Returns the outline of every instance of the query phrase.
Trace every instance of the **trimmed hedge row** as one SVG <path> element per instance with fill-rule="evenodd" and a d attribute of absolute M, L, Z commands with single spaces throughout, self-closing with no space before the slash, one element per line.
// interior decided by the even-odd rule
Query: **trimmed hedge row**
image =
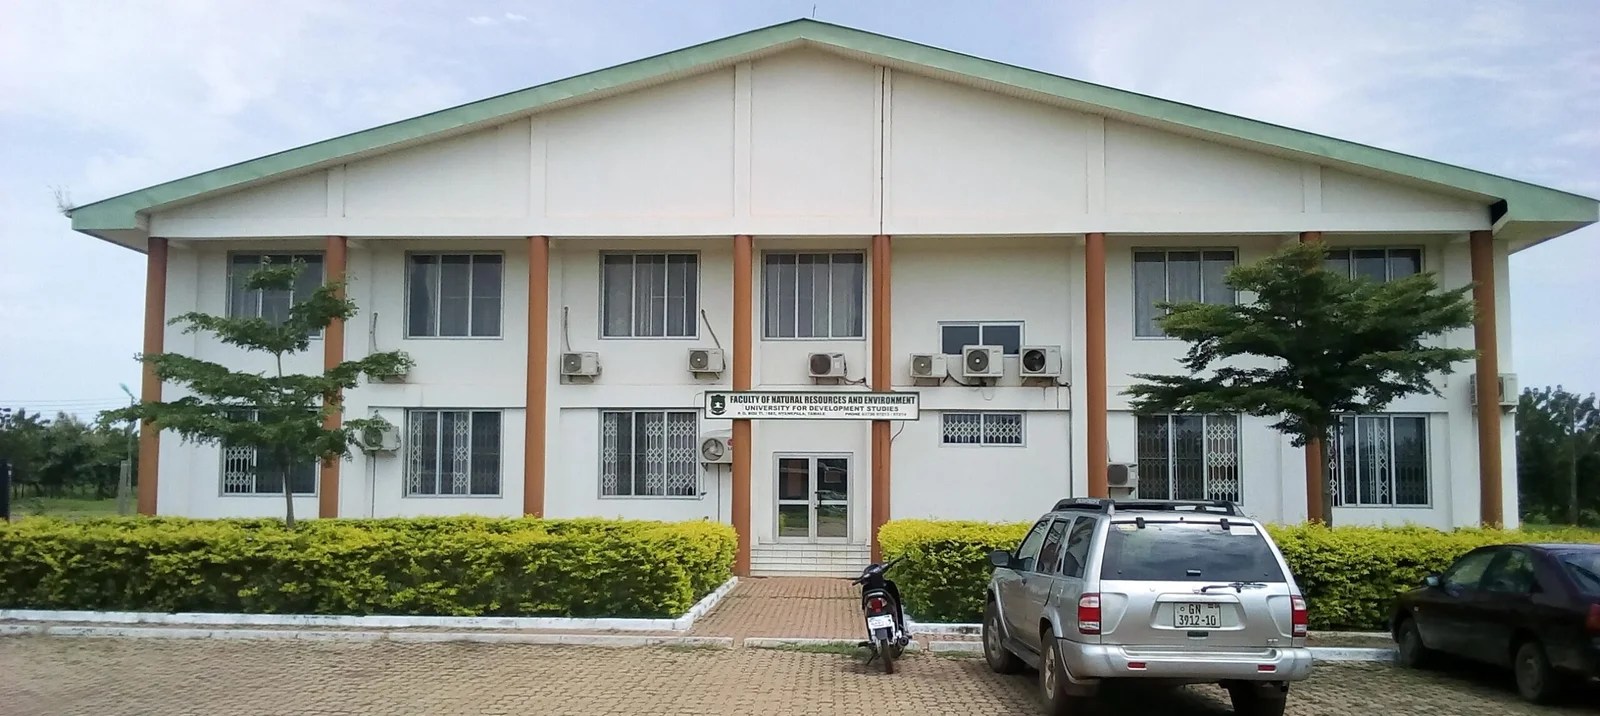
<path fill-rule="evenodd" d="M 1446 532 L 1420 527 L 1370 528 L 1371 527 L 1268 526 L 1309 602 L 1312 629 L 1384 629 L 1393 598 L 1417 586 L 1426 574 L 1443 571 L 1455 558 L 1478 546 L 1519 542 L 1600 542 L 1600 533 L 1576 529 L 1537 532 L 1469 529 Z M 985 590 L 992 570 L 987 555 L 993 549 L 1011 549 L 1021 540 L 1032 523 L 988 523 L 949 521 L 900 520 L 887 523 L 879 533 L 885 559 L 908 556 L 892 575 L 901 588 L 907 611 L 922 621 L 974 623 L 981 620 Z"/>
<path fill-rule="evenodd" d="M 666 523 L 638 521 L 467 518 L 305 521 L 293 533 L 274 520 L 109 519 L 74 522 L 36 517 L 0 527 L 0 608 L 324 614 L 677 617 L 731 576 L 737 538 L 729 526 L 707 522 Z"/>

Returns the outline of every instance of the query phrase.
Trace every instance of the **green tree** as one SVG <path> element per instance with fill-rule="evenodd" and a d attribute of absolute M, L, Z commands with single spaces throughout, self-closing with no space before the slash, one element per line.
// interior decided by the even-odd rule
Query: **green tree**
<path fill-rule="evenodd" d="M 1516 422 L 1519 500 L 1523 516 L 1539 521 L 1565 521 L 1570 524 L 1582 524 L 1600 513 L 1600 410 L 1594 394 L 1580 396 L 1557 386 L 1524 390 L 1520 397 Z"/>
<path fill-rule="evenodd" d="M 27 487 L 32 486 L 37 495 L 41 487 L 39 472 L 44 453 L 42 435 L 49 425 L 39 413 L 30 414 L 24 409 L 0 411 L 0 455 L 11 461 L 15 495 L 22 495 Z"/>
<path fill-rule="evenodd" d="M 336 320 L 350 319 L 358 309 L 345 295 L 343 281 L 328 281 L 302 301 L 293 303 L 282 317 L 223 317 L 193 311 L 170 320 L 188 333 L 208 332 L 224 343 L 271 356 L 276 370 L 270 373 L 236 371 L 222 365 L 171 352 L 138 357 L 153 367 L 161 381 L 178 385 L 188 394 L 173 401 L 145 402 L 107 413 L 108 419 L 138 419 L 175 432 L 192 442 L 254 447 L 278 472 L 284 489 L 286 526 L 294 527 L 292 466 L 310 461 L 341 459 L 347 455 L 362 431 L 385 425 L 377 418 L 343 420 L 331 428 L 324 427 L 324 417 L 342 414 L 342 391 L 354 388 L 362 376 L 381 376 L 401 373 L 413 364 L 404 352 L 372 353 L 358 360 L 345 361 L 319 374 L 285 374 L 283 357 L 308 350 L 312 339 Z M 245 289 L 279 296 L 290 295 L 304 264 L 297 261 L 287 266 L 265 264 L 246 278 Z"/>
<path fill-rule="evenodd" d="M 1432 375 L 1452 373 L 1456 363 L 1476 357 L 1473 350 L 1430 345 L 1432 339 L 1473 324 L 1473 304 L 1466 295 L 1471 286 L 1442 292 L 1431 272 L 1379 283 L 1324 270 L 1327 249 L 1319 241 L 1293 244 L 1258 262 L 1233 268 L 1226 276 L 1226 285 L 1244 295 L 1236 305 L 1189 302 L 1162 305 L 1168 311 L 1159 322 L 1167 334 L 1191 344 L 1180 364 L 1188 373 L 1171 375 L 1137 374 L 1138 383 L 1126 391 L 1136 412 L 1240 413 L 1277 419 L 1272 427 L 1289 436 L 1294 446 L 1327 441 L 1340 415 L 1379 412 L 1395 400 L 1412 394 L 1437 393 Z M 1332 490 L 1325 474 L 1317 476 L 1322 499 L 1308 494 L 1308 516 L 1332 524 Z"/>

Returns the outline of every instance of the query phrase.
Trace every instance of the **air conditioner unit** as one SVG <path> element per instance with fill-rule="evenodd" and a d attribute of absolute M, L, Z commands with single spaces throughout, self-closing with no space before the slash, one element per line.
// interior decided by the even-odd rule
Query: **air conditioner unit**
<path fill-rule="evenodd" d="M 569 352 L 561 354 L 561 363 L 560 368 L 562 376 L 583 377 L 594 377 L 600 373 L 599 357 L 597 352 Z"/>
<path fill-rule="evenodd" d="M 1516 374 L 1508 373 L 1501 373 L 1498 377 L 1498 405 L 1505 407 L 1513 407 L 1517 405 L 1520 394 L 1518 387 Z M 1469 377 L 1469 394 L 1472 405 L 1476 406 L 1478 402 L 1478 394 L 1477 375 L 1472 373 Z"/>
<path fill-rule="evenodd" d="M 690 372 L 698 374 L 705 373 L 721 373 L 725 367 L 724 352 L 719 348 L 702 349 L 693 348 L 688 350 L 688 368 Z"/>
<path fill-rule="evenodd" d="M 841 353 L 811 353 L 808 357 L 808 373 L 811 378 L 845 378 L 845 356 Z"/>
<path fill-rule="evenodd" d="M 390 383 L 404 383 L 408 377 L 408 371 L 403 369 L 397 372 L 386 374 L 374 374 L 370 376 L 370 379 L 377 382 Z"/>
<path fill-rule="evenodd" d="M 911 355 L 910 368 L 910 374 L 913 379 L 929 379 L 942 380 L 948 376 L 947 356 L 941 353 L 915 353 Z"/>
<path fill-rule="evenodd" d="M 1137 496 L 1137 487 L 1138 479 L 1136 463 L 1109 463 L 1107 467 L 1107 482 L 1109 496 L 1113 498 L 1133 498 Z"/>
<path fill-rule="evenodd" d="M 369 454 L 376 453 L 394 453 L 400 448 L 400 438 L 398 427 L 391 424 L 386 423 L 380 426 L 375 426 L 364 429 L 357 434 L 357 441 L 362 451 Z"/>
<path fill-rule="evenodd" d="M 1019 352 L 1020 376 L 1027 378 L 1059 378 L 1062 373 L 1061 352 L 1059 346 L 1022 346 Z"/>
<path fill-rule="evenodd" d="M 999 346 L 964 346 L 962 352 L 962 374 L 964 378 L 997 378 L 1003 376 L 1003 348 Z"/>
<path fill-rule="evenodd" d="M 704 434 L 701 438 L 699 449 L 701 462 L 705 464 L 730 464 L 732 459 L 732 448 L 730 434 L 725 431 Z"/>

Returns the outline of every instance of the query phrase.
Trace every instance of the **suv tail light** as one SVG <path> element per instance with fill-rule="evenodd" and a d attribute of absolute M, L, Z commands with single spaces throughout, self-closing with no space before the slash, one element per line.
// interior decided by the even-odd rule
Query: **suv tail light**
<path fill-rule="evenodd" d="M 1591 636 L 1600 637 L 1600 603 L 1596 603 L 1591 605 L 1587 618 L 1586 627 Z"/>
<path fill-rule="evenodd" d="M 1301 596 L 1291 596 L 1291 613 L 1292 637 L 1307 637 L 1309 619 L 1307 601 Z M 1595 613 L 1591 612 L 1591 625 L 1595 617 Z"/>
<path fill-rule="evenodd" d="M 868 599 L 867 603 L 867 607 L 870 613 L 875 614 L 879 614 L 886 610 L 887 606 L 887 601 L 883 598 L 879 596 L 873 596 Z"/>
<path fill-rule="evenodd" d="M 1081 634 L 1092 635 L 1097 635 L 1101 633 L 1101 623 L 1102 615 L 1100 594 L 1096 593 L 1089 593 L 1081 596 L 1078 602 L 1077 611 L 1078 629 Z"/>

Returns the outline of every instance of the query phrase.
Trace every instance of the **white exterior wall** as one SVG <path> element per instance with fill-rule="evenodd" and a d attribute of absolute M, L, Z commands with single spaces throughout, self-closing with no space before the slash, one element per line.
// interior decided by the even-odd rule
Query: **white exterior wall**
<path fill-rule="evenodd" d="M 682 498 L 605 498 L 599 493 L 599 411 L 610 408 L 699 409 L 704 390 L 729 388 L 732 373 L 698 378 L 685 369 L 688 348 L 713 346 L 713 332 L 732 360 L 732 241 L 734 233 L 755 235 L 754 388 L 860 390 L 858 386 L 814 386 L 804 371 L 808 352 L 843 352 L 852 380 L 869 375 L 868 340 L 763 340 L 762 257 L 768 251 L 863 251 L 877 232 L 894 235 L 892 362 L 895 388 L 922 391 L 923 420 L 894 427 L 891 507 L 893 516 L 1022 520 L 1061 496 L 1084 493 L 1083 231 L 1108 232 L 1107 314 L 1110 459 L 1135 461 L 1134 421 L 1123 394 L 1132 373 L 1173 371 L 1182 343 L 1133 337 L 1131 251 L 1143 247 L 1236 247 L 1241 262 L 1260 258 L 1305 230 L 1324 230 L 1331 244 L 1421 245 L 1447 287 L 1470 280 L 1465 231 L 1490 228 L 1482 201 L 1192 137 L 809 50 L 796 50 L 316 171 L 154 214 L 150 234 L 173 238 L 167 313 L 225 310 L 227 250 L 320 250 L 323 235 L 350 236 L 351 294 L 363 311 L 347 328 L 346 356 L 403 348 L 419 362 L 407 383 L 363 386 L 347 396 L 349 415 L 379 414 L 400 425 L 406 407 L 503 409 L 502 488 L 499 497 L 403 497 L 403 455 L 355 456 L 343 466 L 340 512 L 349 516 L 472 513 L 512 515 L 521 512 L 529 235 L 551 235 L 546 514 L 730 520 L 730 470 L 703 467 L 701 495 Z M 635 250 L 693 251 L 699 255 L 699 304 L 709 320 L 687 339 L 603 339 L 599 329 L 599 254 Z M 404 339 L 404 253 L 412 250 L 504 252 L 503 333 L 494 339 Z M 1440 382 L 1443 397 L 1408 398 L 1393 410 L 1428 414 L 1433 500 L 1427 508 L 1339 508 L 1336 519 L 1345 523 L 1412 522 L 1441 526 L 1471 524 L 1478 518 L 1476 436 L 1465 371 Z M 1060 387 L 1021 386 L 1015 375 L 990 388 L 911 385 L 908 355 L 937 350 L 939 321 L 1022 320 L 1026 345 L 1062 345 L 1065 373 Z M 809 452 L 852 455 L 851 541 L 866 542 L 870 510 L 870 429 L 867 423 L 769 421 L 753 426 L 752 525 L 759 541 L 774 537 L 775 454 Z M 1303 458 L 1261 419 L 1245 418 L 1239 443 L 1246 509 L 1270 521 L 1304 518 Z M 217 449 L 183 446 L 170 434 L 163 439 L 160 511 L 201 516 L 280 514 L 282 497 L 221 497 Z M 1023 411 L 1026 442 L 1017 448 L 941 446 L 940 414 L 955 410 Z M 266 363 L 169 327 L 167 349 L 259 369 Z M 599 351 L 603 373 L 593 382 L 562 382 L 557 357 L 563 349 Z M 1501 370 L 1511 373 L 1504 251 L 1498 265 Z M 1511 420 L 1504 421 L 1507 519 L 1515 516 L 1514 444 Z M 314 371 L 322 362 L 318 343 L 285 368 Z M 301 498 L 298 514 L 315 514 L 315 498 Z M 702 420 L 701 430 L 727 429 L 726 421 Z M 1470 347 L 1470 331 L 1446 339 Z"/>

